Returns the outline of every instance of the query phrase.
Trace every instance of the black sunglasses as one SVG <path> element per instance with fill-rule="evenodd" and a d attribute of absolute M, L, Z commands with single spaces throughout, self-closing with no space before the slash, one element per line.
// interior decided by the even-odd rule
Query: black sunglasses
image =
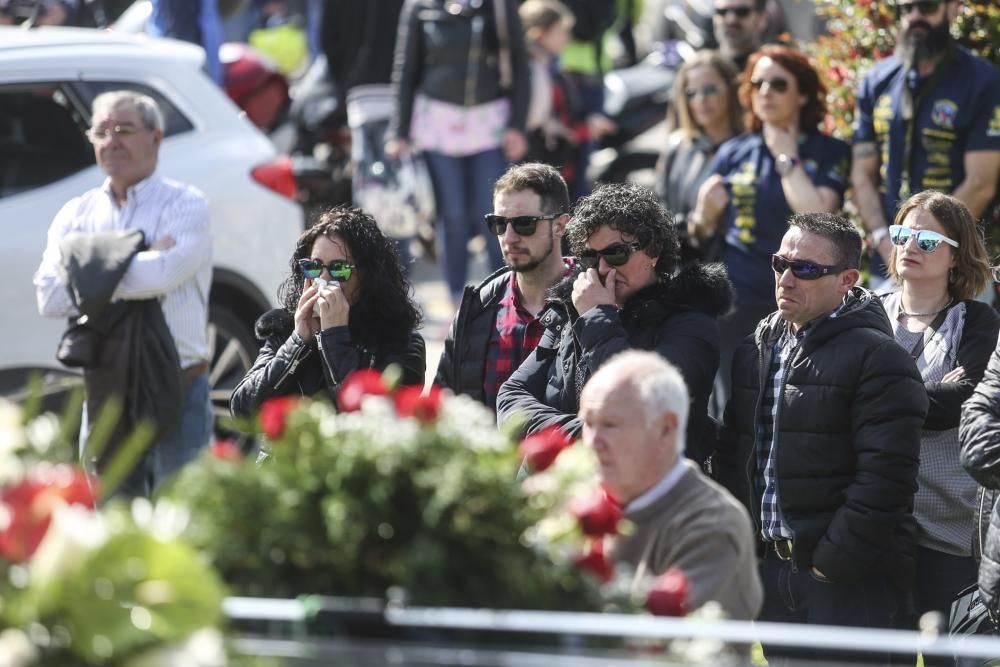
<path fill-rule="evenodd" d="M 894 9 L 897 19 L 910 13 L 915 6 L 920 15 L 926 17 L 935 14 L 940 6 L 942 0 L 920 0 L 913 2 L 895 3 Z"/>
<path fill-rule="evenodd" d="M 532 236 L 536 231 L 538 222 L 544 220 L 551 220 L 558 217 L 561 213 L 550 215 L 542 215 L 538 216 L 528 215 L 523 216 L 507 217 L 495 214 L 489 214 L 485 215 L 485 221 L 490 232 L 498 236 L 505 234 L 508 224 L 512 226 L 516 234 L 520 236 Z"/>
<path fill-rule="evenodd" d="M 761 90 L 764 85 L 767 84 L 769 89 L 779 94 L 782 94 L 788 91 L 790 85 L 788 80 L 784 78 L 775 78 L 770 80 L 762 79 L 751 79 L 750 84 L 754 90 Z"/>
<path fill-rule="evenodd" d="M 737 17 L 741 19 L 747 18 L 754 10 L 754 8 L 750 6 L 740 6 L 736 7 L 716 8 L 715 15 L 721 17 L 725 17 L 727 14 L 732 13 Z"/>
<path fill-rule="evenodd" d="M 835 266 L 823 265 L 803 260 L 790 260 L 775 254 L 772 257 L 772 269 L 779 275 L 790 269 L 795 277 L 802 280 L 816 280 L 825 276 L 842 272 L 850 266 Z"/>
<path fill-rule="evenodd" d="M 316 259 L 300 259 L 298 263 L 306 278 L 315 279 L 320 277 L 324 269 L 327 269 L 332 280 L 339 282 L 343 282 L 350 279 L 356 266 L 353 264 L 343 260 L 334 260 L 326 264 Z"/>
<path fill-rule="evenodd" d="M 709 97 L 717 95 L 720 91 L 720 87 L 715 84 L 708 84 L 700 88 L 687 88 L 684 92 L 686 99 L 691 100 L 695 98 L 699 94 L 703 97 Z"/>
<path fill-rule="evenodd" d="M 631 243 L 616 243 L 599 250 L 590 249 L 582 251 L 578 257 L 581 267 L 585 270 L 597 267 L 602 256 L 607 264 L 614 267 L 618 267 L 627 263 L 632 252 L 640 250 L 641 246 L 637 243 L 633 242 Z"/>

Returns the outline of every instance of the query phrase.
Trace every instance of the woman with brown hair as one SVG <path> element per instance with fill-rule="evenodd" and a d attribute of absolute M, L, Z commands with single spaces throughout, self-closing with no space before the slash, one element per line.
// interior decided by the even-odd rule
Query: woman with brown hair
<path fill-rule="evenodd" d="M 881 297 L 899 344 L 911 353 L 925 383 L 930 403 L 921 438 L 920 465 L 913 513 L 919 525 L 916 592 L 917 612 L 938 611 L 946 616 L 957 593 L 977 581 L 977 566 L 971 552 L 976 505 L 977 484 L 960 466 L 958 429 L 962 403 L 970 396 L 984 374 L 1000 330 L 1000 316 L 989 306 L 974 299 L 991 281 L 990 266 L 982 238 L 967 207 L 958 199 L 936 191 L 924 191 L 903 202 L 888 233 L 893 246 L 888 271 L 902 289 Z"/>
<path fill-rule="evenodd" d="M 677 128 L 669 135 L 667 144 L 657 163 L 657 192 L 665 206 L 673 213 L 675 222 L 686 238 L 686 218 L 695 207 L 699 189 L 709 176 L 712 159 L 720 145 L 738 134 L 741 128 L 741 110 L 737 94 L 736 82 L 738 74 L 732 63 L 715 51 L 701 51 L 682 66 L 674 83 L 674 108 L 677 118 Z M 702 253 L 701 259 L 715 259 Z"/>
<path fill-rule="evenodd" d="M 687 221 L 690 236 L 700 242 L 717 233 L 723 236 L 721 256 L 735 289 L 736 309 L 724 319 L 720 376 L 723 386 L 716 396 L 715 408 L 727 398 L 731 352 L 762 318 L 775 310 L 774 283 L 771 256 L 777 251 L 791 215 L 816 212 L 834 212 L 840 209 L 849 167 L 849 145 L 821 132 L 819 126 L 826 116 L 825 89 L 815 69 L 801 52 L 786 46 L 766 45 L 751 55 L 740 81 L 739 96 L 743 107 L 746 133 L 721 145 L 711 168 L 712 173 L 699 190 L 697 205 Z"/>

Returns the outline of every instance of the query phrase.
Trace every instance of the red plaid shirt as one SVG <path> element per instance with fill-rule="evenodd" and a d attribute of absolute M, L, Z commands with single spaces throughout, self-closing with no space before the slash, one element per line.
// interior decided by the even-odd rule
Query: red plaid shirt
<path fill-rule="evenodd" d="M 489 341 L 486 358 L 484 381 L 483 387 L 486 404 L 495 411 L 497 395 L 501 386 L 537 346 L 544 332 L 544 328 L 535 314 L 529 312 L 520 304 L 516 287 L 516 272 L 511 272 L 505 293 L 498 305 L 494 328 Z"/>

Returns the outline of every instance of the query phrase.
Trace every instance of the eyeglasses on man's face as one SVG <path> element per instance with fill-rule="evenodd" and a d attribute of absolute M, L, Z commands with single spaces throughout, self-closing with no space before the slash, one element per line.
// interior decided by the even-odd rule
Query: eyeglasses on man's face
<path fill-rule="evenodd" d="M 588 249 L 581 252 L 578 257 L 581 267 L 585 270 L 597 267 L 602 257 L 608 265 L 614 267 L 619 267 L 627 263 L 632 253 L 641 249 L 640 245 L 634 242 L 630 243 L 621 242 L 615 243 L 599 250 L 593 249 Z"/>
<path fill-rule="evenodd" d="M 934 15 L 938 10 L 941 4 L 941 0 L 919 0 L 915 2 L 896 2 L 893 6 L 897 19 L 907 15 L 915 8 L 921 16 L 926 17 Z"/>
<path fill-rule="evenodd" d="M 791 270 L 793 276 L 798 279 L 803 280 L 816 280 L 828 275 L 836 274 L 852 267 L 846 266 L 824 265 L 804 260 L 797 260 L 789 259 L 774 253 L 772 256 L 772 268 L 776 274 L 781 275 L 787 270 Z"/>
<path fill-rule="evenodd" d="M 889 239 L 895 246 L 904 247 L 911 238 L 915 238 L 917 248 L 924 253 L 934 253 L 943 242 L 956 248 L 960 247 L 958 242 L 932 230 L 916 230 L 900 225 L 889 225 Z"/>
<path fill-rule="evenodd" d="M 489 214 L 485 215 L 485 221 L 490 232 L 498 236 L 506 234 L 507 226 L 510 225 L 518 236 L 532 236 L 536 231 L 538 222 L 544 220 L 551 220 L 557 218 L 561 213 L 550 215 L 528 215 L 511 217 L 507 217 L 495 214 Z"/>
<path fill-rule="evenodd" d="M 144 128 L 139 128 L 133 125 L 128 124 L 103 127 L 96 127 L 90 128 L 87 132 L 87 136 L 92 143 L 101 143 L 107 141 L 112 137 L 123 138 L 127 138 L 144 131 Z"/>
<path fill-rule="evenodd" d="M 342 282 L 349 281 L 356 267 L 355 264 L 342 260 L 334 260 L 326 264 L 317 259 L 299 259 L 299 265 L 306 278 L 314 280 L 320 277 L 324 269 L 328 270 L 330 276 L 333 281 Z"/>

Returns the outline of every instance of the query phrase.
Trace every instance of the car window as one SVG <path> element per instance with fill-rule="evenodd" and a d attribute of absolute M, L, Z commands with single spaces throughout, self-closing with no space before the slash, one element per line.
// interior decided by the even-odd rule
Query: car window
<path fill-rule="evenodd" d="M 86 106 L 89 110 L 95 97 L 105 92 L 120 90 L 130 90 L 150 96 L 156 101 L 164 117 L 164 136 L 168 137 L 193 130 L 193 124 L 160 92 L 149 86 L 135 82 L 93 81 L 81 81 L 74 84 Z"/>
<path fill-rule="evenodd" d="M 0 183 L 0 198 L 8 196 L 52 183 L 95 164 L 93 149 L 86 137 L 87 120 L 63 83 L 0 85 Z"/>

